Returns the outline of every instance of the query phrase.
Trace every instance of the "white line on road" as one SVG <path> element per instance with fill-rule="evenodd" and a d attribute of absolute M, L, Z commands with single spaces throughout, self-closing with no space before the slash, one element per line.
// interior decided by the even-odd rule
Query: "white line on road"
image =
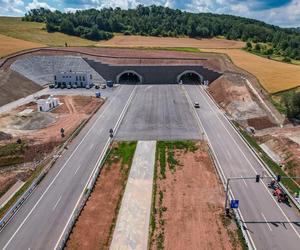
<path fill-rule="evenodd" d="M 80 196 L 79 197 L 69 218 L 54 248 L 54 250 L 58 249 L 60 242 L 67 228 L 80 201 L 85 191 L 96 172 L 97 168 L 105 156 L 105 154 L 110 143 L 110 140 L 112 139 L 109 138 L 106 143 L 98 159 L 90 176 Z M 133 99 L 133 95 L 136 89 L 136 86 L 135 86 L 130 95 L 118 119 L 113 129 L 113 130 L 116 133 L 125 114 L 132 99 Z"/>
<path fill-rule="evenodd" d="M 76 175 L 81 166 L 80 164 L 79 166 L 76 170 L 74 174 L 74 177 Z"/>
<path fill-rule="evenodd" d="M 226 152 L 229 158 L 232 159 L 231 153 L 227 150 L 229 149 L 226 149 Z"/>
<path fill-rule="evenodd" d="M 62 197 L 60 196 L 56 203 L 55 204 L 52 209 L 54 211 L 56 208 Z"/>
<path fill-rule="evenodd" d="M 269 190 L 264 182 L 262 182 L 263 186 L 266 190 L 269 195 L 279 209 L 280 211 L 287 221 L 288 222 L 289 222 L 291 227 L 297 236 L 299 239 L 300 237 L 300 235 L 295 228 L 291 223 L 290 219 L 288 217 L 279 205 L 278 203 L 273 196 L 269 191 Z M 236 141 L 230 133 L 223 122 L 217 114 L 216 116 L 217 118 L 220 122 L 234 143 L 242 154 L 245 159 L 249 165 L 254 171 L 257 175 L 257 172 L 250 161 L 249 160 L 244 153 Z M 213 112 L 215 114 L 214 109 L 210 103 L 208 101 L 205 96 L 205 95 L 206 95 L 211 102 L 214 103 L 208 95 L 206 92 L 204 95 L 200 89 L 200 87 L 198 90 L 204 99 L 205 101 Z M 241 137 L 241 141 L 248 147 L 250 151 L 263 169 L 264 169 L 264 167 L 257 157 L 254 154 L 250 148 L 244 141 Z M 233 130 L 239 137 L 240 139 L 240 136 L 236 130 L 234 129 L 232 124 L 225 118 L 226 122 L 229 123 L 230 126 Z M 218 109 L 215 110 L 220 113 L 220 110 Z"/>
<path fill-rule="evenodd" d="M 242 179 L 246 187 L 248 186 L 245 180 L 246 179 Z M 240 177 L 243 178 L 243 176 Z"/>
<path fill-rule="evenodd" d="M 90 151 L 94 146 L 94 144 L 92 143 L 89 148 Z"/>
<path fill-rule="evenodd" d="M 270 230 L 271 232 L 272 230 L 272 229 L 266 219 L 266 218 L 262 212 L 261 214 L 264 220 L 268 226 Z"/>
<path fill-rule="evenodd" d="M 66 166 L 77 150 L 86 138 L 94 128 L 98 122 L 105 112 L 106 110 L 110 110 L 107 108 L 111 105 L 112 105 L 114 99 L 116 99 L 117 93 L 110 102 L 106 107 L 106 108 L 101 114 L 95 121 L 93 125 L 90 128 L 71 154 L 64 164 L 60 169 L 49 185 L 43 193 L 30 211 L 22 222 L 14 233 L 7 242 L 3 248 L 3 250 L 5 250 L 8 246 L 12 240 L 19 231 L 21 228 L 25 223 L 29 217 L 33 212 L 51 187 L 60 174 Z M 121 88 L 118 91 L 119 94 Z"/>

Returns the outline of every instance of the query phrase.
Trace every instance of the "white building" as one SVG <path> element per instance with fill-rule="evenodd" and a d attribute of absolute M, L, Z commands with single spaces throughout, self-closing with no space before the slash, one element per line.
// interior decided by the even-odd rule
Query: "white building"
<path fill-rule="evenodd" d="M 71 86 L 71 87 L 75 85 L 78 87 L 87 87 L 85 86 L 91 87 L 93 83 L 92 80 L 92 74 L 87 72 L 75 72 L 70 70 L 69 72 L 59 72 L 54 75 L 54 84 L 59 86 L 64 85 L 65 87 L 69 85 Z"/>
<path fill-rule="evenodd" d="M 54 98 L 51 94 L 47 99 L 41 99 L 37 100 L 38 109 L 39 110 L 37 111 L 46 112 L 58 106 L 59 104 L 59 100 L 58 98 Z"/>

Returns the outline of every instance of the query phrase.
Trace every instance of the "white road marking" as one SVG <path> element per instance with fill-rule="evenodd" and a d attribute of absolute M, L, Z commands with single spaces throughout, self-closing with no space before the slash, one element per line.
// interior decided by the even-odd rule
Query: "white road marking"
<path fill-rule="evenodd" d="M 89 148 L 91 150 L 94 146 L 94 144 L 91 144 Z"/>
<path fill-rule="evenodd" d="M 242 179 L 246 187 L 248 186 L 245 180 L 246 179 Z M 243 178 L 243 176 L 240 177 Z"/>
<path fill-rule="evenodd" d="M 294 227 L 289 219 L 282 209 L 278 204 L 278 203 L 273 196 L 269 191 L 269 190 L 263 181 L 262 183 L 265 188 L 267 192 L 273 200 L 277 207 L 278 207 L 282 214 L 289 223 L 293 230 L 296 234 L 299 239 L 300 239 L 300 236 L 296 229 Z M 220 122 L 224 128 L 227 132 L 230 137 L 233 141 L 234 143 L 242 154 L 245 159 L 249 165 L 257 175 L 257 171 L 254 168 L 251 163 L 245 155 L 242 150 L 233 137 L 225 126 L 225 125 L 221 119 L 216 115 L 217 118 Z M 215 114 L 214 110 L 211 105 L 207 100 L 206 98 L 199 88 L 198 90 L 204 99 L 205 101 L 213 112 Z M 229 124 L 232 128 L 238 135 L 240 138 L 240 135 L 235 130 L 226 118 L 225 119 Z M 241 140 L 247 145 L 243 140 L 242 138 Z M 254 154 L 251 150 L 250 148 L 248 149 Z M 264 168 L 264 167 L 261 163 L 260 165 Z M 217 108 L 217 112 L 219 111 Z M 258 159 L 256 158 L 258 161 L 260 163 Z M 206 95 L 208 96 L 207 93 Z M 211 101 L 213 102 L 212 99 Z"/>
<path fill-rule="evenodd" d="M 79 165 L 79 166 L 76 170 L 74 174 L 74 177 L 80 168 L 81 166 L 81 165 Z"/>
<path fill-rule="evenodd" d="M 268 226 L 270 230 L 271 232 L 272 230 L 272 229 L 266 219 L 266 218 L 262 212 L 261 214 L 262 216 Z"/>
<path fill-rule="evenodd" d="M 226 149 L 226 152 L 229 158 L 232 159 L 231 153 L 230 153 L 228 149 Z"/>
<path fill-rule="evenodd" d="M 67 228 L 80 201 L 90 182 L 90 181 L 96 172 L 98 166 L 101 162 L 102 160 L 105 156 L 105 154 L 110 143 L 110 138 L 109 138 L 106 143 L 98 159 L 90 176 L 81 194 L 78 199 L 70 216 L 59 238 L 54 248 L 54 250 L 58 249 L 59 244 L 63 236 L 65 231 Z M 138 86 L 135 86 L 128 99 L 116 123 L 113 129 L 116 133 L 118 129 L 122 120 L 124 117 L 130 103 L 133 98 L 133 95 L 137 87 Z"/>
<path fill-rule="evenodd" d="M 52 209 L 54 211 L 56 208 L 62 197 L 60 196 L 56 203 L 55 204 Z"/>
<path fill-rule="evenodd" d="M 101 114 L 95 121 L 93 125 L 91 127 L 87 132 L 80 142 L 76 147 L 72 153 L 61 168 L 60 169 L 49 185 L 46 189 L 33 207 L 22 222 L 14 233 L 7 242 L 3 248 L 3 250 L 5 250 L 8 246 L 12 240 L 19 231 L 21 228 L 25 223 L 29 217 L 33 212 L 36 208 L 45 195 L 51 187 L 60 174 L 66 166 L 77 150 L 89 134 L 94 128 L 99 120 L 101 119 L 106 110 L 109 110 L 109 108 L 107 108 L 113 104 L 113 100 L 116 99 L 117 93 L 112 99 L 109 104 L 104 108 L 106 108 Z M 118 91 L 119 94 L 121 88 Z"/>
<path fill-rule="evenodd" d="M 225 189 L 226 178 L 225 174 L 222 168 L 216 153 L 213 148 L 210 140 L 203 125 L 197 112 L 195 110 L 196 118 L 198 121 L 200 129 L 201 131 L 202 129 L 203 133 L 207 139 L 209 145 L 211 150 L 212 150 L 214 157 L 215 155 L 214 159 L 216 160 L 216 163 L 219 167 L 216 168 L 218 173 L 219 173 L 221 179 L 223 179 L 223 184 Z M 255 245 L 251 235 L 250 235 L 248 230 L 246 230 L 245 233 L 248 237 L 249 241 L 250 241 L 251 247 L 250 249 L 256 250 L 256 246 Z M 243 222 L 245 221 L 240 210 L 240 208 L 237 209 L 237 214 L 239 215 L 241 222 L 245 224 L 245 225 L 247 224 Z M 192 100 L 191 99 L 185 88 L 183 86 L 183 89 L 190 104 L 193 106 Z M 231 196 L 234 200 L 235 198 L 235 197 L 230 189 L 229 188 L 230 198 Z"/>

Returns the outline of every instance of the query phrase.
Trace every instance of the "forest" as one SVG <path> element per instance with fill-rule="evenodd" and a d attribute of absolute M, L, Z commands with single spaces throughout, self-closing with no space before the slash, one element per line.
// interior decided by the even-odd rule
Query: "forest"
<path fill-rule="evenodd" d="M 51 11 L 45 8 L 33 9 L 27 12 L 22 20 L 24 21 L 45 22 L 47 31 L 50 32 L 60 32 L 92 40 L 106 40 L 112 38 L 115 33 L 122 33 L 126 35 L 161 36 L 164 37 L 182 37 L 201 38 L 224 37 L 229 39 L 246 41 L 249 50 L 253 45 L 256 52 L 279 55 L 284 56 L 287 60 L 292 59 L 300 60 L 300 35 L 299 28 L 283 28 L 255 20 L 236 16 L 220 14 L 204 13 L 192 13 L 160 6 L 144 6 L 140 5 L 133 9 L 126 10 L 119 8 L 104 8 L 100 10 L 93 9 L 83 10 L 79 10 L 74 13 L 66 13 L 58 11 Z M 260 46 L 261 43 L 268 46 Z M 262 51 L 263 48 L 267 48 L 266 50 Z"/>

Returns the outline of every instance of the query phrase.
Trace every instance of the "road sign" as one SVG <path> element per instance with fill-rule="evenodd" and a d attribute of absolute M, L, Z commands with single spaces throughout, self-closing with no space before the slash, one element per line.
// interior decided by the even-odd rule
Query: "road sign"
<path fill-rule="evenodd" d="M 231 200 L 230 204 L 230 208 L 235 209 L 237 209 L 239 206 L 239 200 Z"/>

